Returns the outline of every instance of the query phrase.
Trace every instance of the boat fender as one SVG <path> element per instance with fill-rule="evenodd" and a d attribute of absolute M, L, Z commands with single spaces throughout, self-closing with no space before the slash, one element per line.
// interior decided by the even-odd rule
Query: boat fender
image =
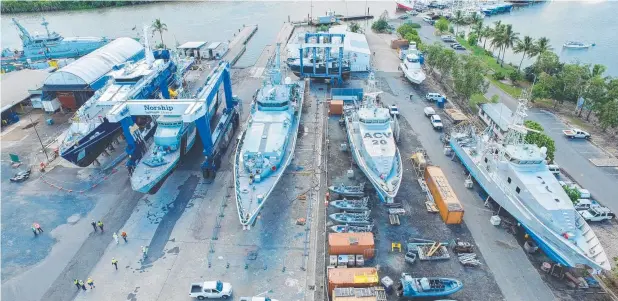
<path fill-rule="evenodd" d="M 277 167 L 276 166 L 272 166 L 271 169 L 274 173 L 277 169 Z"/>

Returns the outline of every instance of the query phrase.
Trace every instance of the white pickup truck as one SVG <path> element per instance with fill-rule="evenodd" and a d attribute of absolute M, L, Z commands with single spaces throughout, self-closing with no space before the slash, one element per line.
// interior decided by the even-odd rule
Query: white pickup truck
<path fill-rule="evenodd" d="M 191 286 L 190 297 L 196 298 L 202 300 L 209 298 L 221 298 L 226 299 L 232 295 L 232 287 L 230 283 L 223 282 L 219 281 L 206 281 L 202 283 L 192 283 Z"/>
<path fill-rule="evenodd" d="M 596 206 L 590 206 L 590 208 L 586 210 L 582 210 L 578 211 L 581 216 L 587 221 L 591 221 L 595 222 L 614 219 L 615 215 L 609 208 L 598 205 L 594 205 Z"/>
<path fill-rule="evenodd" d="M 573 129 L 563 130 L 564 135 L 570 139 L 590 139 L 591 135 L 587 132 L 584 131 L 580 129 L 575 129 L 577 128 Z"/>
<path fill-rule="evenodd" d="M 430 120 L 432 125 L 435 130 L 442 130 L 443 128 L 443 124 L 439 115 L 435 114 L 433 115 L 431 115 Z"/>

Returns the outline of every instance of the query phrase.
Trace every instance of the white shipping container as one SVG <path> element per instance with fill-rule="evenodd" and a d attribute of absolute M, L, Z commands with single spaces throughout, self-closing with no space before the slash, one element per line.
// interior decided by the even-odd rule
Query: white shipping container
<path fill-rule="evenodd" d="M 57 98 L 55 98 L 50 101 L 42 101 L 43 107 L 46 112 L 54 112 L 59 109 L 61 104 L 60 103 Z"/>

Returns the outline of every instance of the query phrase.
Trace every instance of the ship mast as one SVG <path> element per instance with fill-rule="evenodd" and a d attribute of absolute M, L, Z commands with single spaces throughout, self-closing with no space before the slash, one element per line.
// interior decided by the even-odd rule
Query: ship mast
<path fill-rule="evenodd" d="M 29 44 L 32 40 L 32 38 L 28 31 L 14 18 L 11 19 L 20 32 L 20 36 L 25 46 L 25 44 Z"/>
<path fill-rule="evenodd" d="M 527 117 L 527 113 L 528 95 L 527 91 L 523 91 L 518 103 L 517 109 L 513 114 L 511 123 L 508 131 L 504 138 L 503 144 L 508 145 L 516 145 L 523 144 L 527 131 L 526 127 L 524 125 L 525 117 Z"/>
<path fill-rule="evenodd" d="M 42 20 L 44 21 L 40 24 L 43 25 L 45 27 L 47 34 L 48 37 L 51 37 L 48 27 L 48 23 L 49 24 L 43 16 Z"/>

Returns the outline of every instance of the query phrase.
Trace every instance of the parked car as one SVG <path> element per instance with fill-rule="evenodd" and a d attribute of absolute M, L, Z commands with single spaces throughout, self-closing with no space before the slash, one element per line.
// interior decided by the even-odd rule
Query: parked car
<path fill-rule="evenodd" d="M 450 35 L 443 35 L 442 37 L 441 35 L 441 40 L 445 42 L 456 42 L 456 41 L 455 37 L 454 37 Z"/>
<path fill-rule="evenodd" d="M 431 117 L 431 116 L 436 114 L 435 110 L 431 107 L 425 107 L 424 110 L 423 110 L 426 117 Z"/>
<path fill-rule="evenodd" d="M 433 25 L 433 21 L 434 22 L 432 18 L 428 16 L 424 16 L 423 18 L 422 16 L 422 20 L 428 23 Z"/>
<path fill-rule="evenodd" d="M 392 117 L 398 117 L 399 115 L 399 111 L 397 106 L 395 105 L 390 105 L 389 108 L 389 112 Z"/>
<path fill-rule="evenodd" d="M 591 206 L 589 209 L 585 210 L 578 211 L 583 218 L 587 221 L 601 221 L 614 219 L 615 215 L 609 208 L 598 205 L 596 206 Z"/>
<path fill-rule="evenodd" d="M 441 130 L 443 129 L 443 125 L 440 116 L 436 114 L 432 115 L 431 114 L 430 120 L 432 125 L 435 130 Z"/>
<path fill-rule="evenodd" d="M 568 137 L 570 139 L 590 139 L 591 137 L 591 135 L 587 132 L 584 131 L 580 129 L 575 128 L 573 129 L 563 130 L 564 135 Z"/>
<path fill-rule="evenodd" d="M 190 297 L 196 298 L 202 300 L 209 298 L 221 298 L 226 299 L 232 295 L 232 287 L 230 283 L 223 282 L 219 281 L 206 281 L 202 283 L 191 283 Z"/>
<path fill-rule="evenodd" d="M 459 44 L 452 47 L 454 48 L 452 49 L 457 50 L 461 50 L 463 51 L 467 49 L 463 46 Z"/>
<path fill-rule="evenodd" d="M 456 46 L 460 46 L 462 45 L 456 42 L 452 43 L 450 45 L 451 48 L 455 48 Z"/>
<path fill-rule="evenodd" d="M 425 99 L 428 101 L 436 101 L 445 97 L 438 93 L 431 92 L 426 94 Z"/>
<path fill-rule="evenodd" d="M 559 175 L 560 173 L 560 169 L 559 165 L 553 164 L 549 164 L 551 165 L 547 165 L 550 172 L 551 172 L 555 175 Z"/>

